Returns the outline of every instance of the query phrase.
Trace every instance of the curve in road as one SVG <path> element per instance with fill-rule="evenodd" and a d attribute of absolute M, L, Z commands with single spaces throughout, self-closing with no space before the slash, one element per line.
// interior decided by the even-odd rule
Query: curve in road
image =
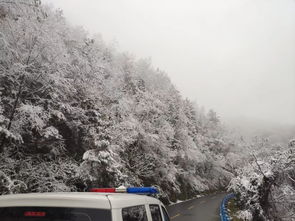
<path fill-rule="evenodd" d="M 219 213 L 219 207 L 222 200 L 226 195 L 226 193 L 218 193 L 216 194 L 211 194 L 203 197 L 190 200 L 169 206 L 167 209 L 169 213 L 171 221 L 216 221 L 220 220 Z"/>

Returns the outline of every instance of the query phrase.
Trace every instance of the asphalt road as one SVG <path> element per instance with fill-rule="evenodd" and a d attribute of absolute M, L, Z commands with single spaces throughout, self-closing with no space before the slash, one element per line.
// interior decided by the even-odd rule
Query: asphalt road
<path fill-rule="evenodd" d="M 196 199 L 194 199 L 176 204 L 172 205 L 167 208 L 171 221 L 218 221 L 220 220 L 219 213 L 219 207 L 222 200 L 226 195 L 226 193 L 216 193 L 218 194 L 213 194 Z"/>

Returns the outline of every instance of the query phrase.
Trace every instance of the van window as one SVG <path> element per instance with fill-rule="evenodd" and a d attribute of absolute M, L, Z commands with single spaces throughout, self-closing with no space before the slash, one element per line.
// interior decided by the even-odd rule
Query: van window
<path fill-rule="evenodd" d="M 163 206 L 161 206 L 164 217 L 164 221 L 170 221 L 170 219 L 168 214 L 166 210 Z"/>
<path fill-rule="evenodd" d="M 146 210 L 144 205 L 138 205 L 140 206 L 135 206 L 123 208 L 122 211 L 122 215 L 123 221 L 147 221 L 147 219 Z"/>
<path fill-rule="evenodd" d="M 100 209 L 78 208 L 74 208 L 52 207 L 0 207 L 0 220 L 3 221 L 98 221 L 96 220 L 103 221 L 111 221 L 111 211 L 109 210 Z"/>
<path fill-rule="evenodd" d="M 150 206 L 149 204 L 150 212 L 151 210 L 152 221 L 162 221 L 161 213 L 159 205 L 155 204 L 151 204 Z"/>

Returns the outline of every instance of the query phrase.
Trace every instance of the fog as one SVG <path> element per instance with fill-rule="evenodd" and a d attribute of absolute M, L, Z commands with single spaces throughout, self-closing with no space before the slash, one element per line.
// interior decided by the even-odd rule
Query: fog
<path fill-rule="evenodd" d="M 165 71 L 182 94 L 206 108 L 214 108 L 226 122 L 239 121 L 236 119 L 249 119 L 253 122 L 263 121 L 282 125 L 286 124 L 295 125 L 295 0 L 163 0 L 45 0 L 56 7 L 61 8 L 66 16 L 72 24 L 84 26 L 91 34 L 100 33 L 106 42 L 115 42 L 119 50 L 130 52 L 139 58 L 144 57 L 151 58 L 153 65 Z"/>

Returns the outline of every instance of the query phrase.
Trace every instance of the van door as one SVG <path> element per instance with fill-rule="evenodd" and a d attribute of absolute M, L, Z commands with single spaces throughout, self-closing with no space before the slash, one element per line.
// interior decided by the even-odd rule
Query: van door
<path fill-rule="evenodd" d="M 152 221 L 163 221 L 162 218 L 160 208 L 161 207 L 157 204 L 150 204 L 149 207 L 152 219 Z"/>
<path fill-rule="evenodd" d="M 162 206 L 161 206 L 163 217 L 163 221 L 170 221 L 170 220 L 167 210 Z"/>

